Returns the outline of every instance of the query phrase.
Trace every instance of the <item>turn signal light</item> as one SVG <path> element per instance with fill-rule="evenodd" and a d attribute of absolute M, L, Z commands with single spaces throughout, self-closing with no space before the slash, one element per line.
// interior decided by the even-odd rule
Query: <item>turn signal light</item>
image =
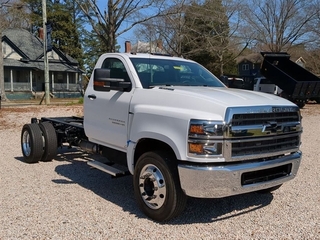
<path fill-rule="evenodd" d="M 190 153 L 203 154 L 203 144 L 191 143 L 189 143 L 189 151 Z"/>
<path fill-rule="evenodd" d="M 204 134 L 204 132 L 203 125 L 190 125 L 190 133 L 193 134 Z"/>

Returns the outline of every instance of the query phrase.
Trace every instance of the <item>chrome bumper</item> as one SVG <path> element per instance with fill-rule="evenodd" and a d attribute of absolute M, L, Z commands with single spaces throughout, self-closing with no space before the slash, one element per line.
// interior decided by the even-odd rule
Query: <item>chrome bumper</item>
<path fill-rule="evenodd" d="M 232 164 L 228 165 L 220 165 L 214 164 L 205 166 L 201 165 L 179 164 L 178 168 L 181 186 L 186 195 L 193 197 L 206 198 L 217 198 L 241 194 L 265 189 L 279 185 L 292 179 L 296 176 L 301 160 L 302 154 L 299 150 L 298 152 L 278 158 L 273 160 L 256 162 Z M 272 180 L 267 180 L 256 183 L 248 184 L 244 185 L 241 183 L 243 174 L 266 170 L 283 166 L 291 164 L 291 171 L 285 176 L 279 177 Z"/>

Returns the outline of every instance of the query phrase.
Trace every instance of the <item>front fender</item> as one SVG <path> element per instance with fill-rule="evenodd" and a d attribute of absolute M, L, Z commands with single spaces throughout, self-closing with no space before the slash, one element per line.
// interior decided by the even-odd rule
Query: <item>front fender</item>
<path fill-rule="evenodd" d="M 139 134 L 140 138 L 137 139 L 139 140 L 134 141 L 130 140 L 128 141 L 127 152 L 127 158 L 128 168 L 131 174 L 135 173 L 134 172 L 134 162 L 135 150 L 138 143 L 140 139 L 150 139 L 160 141 L 165 143 L 170 146 L 178 160 L 183 158 L 181 152 L 180 154 L 179 148 L 171 138 L 167 136 L 165 136 L 161 134 L 155 133 L 145 132 Z"/>
<path fill-rule="evenodd" d="M 128 165 L 130 172 L 132 171 L 134 162 L 134 150 L 135 146 L 139 140 L 145 138 L 157 140 L 165 143 L 170 146 L 173 151 L 178 159 L 185 159 L 187 151 L 187 137 L 188 131 L 189 119 L 184 119 L 173 115 L 169 117 L 166 115 L 160 115 L 156 113 L 150 114 L 152 113 L 135 113 L 132 119 L 130 126 L 128 146 L 127 150 L 128 158 Z"/>

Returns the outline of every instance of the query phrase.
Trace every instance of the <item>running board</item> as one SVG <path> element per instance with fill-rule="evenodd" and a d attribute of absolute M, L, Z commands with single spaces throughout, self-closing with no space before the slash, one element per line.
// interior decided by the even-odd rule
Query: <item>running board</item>
<path fill-rule="evenodd" d="M 90 166 L 100 170 L 109 174 L 113 176 L 114 177 L 118 177 L 128 175 L 128 172 L 115 168 L 105 164 L 98 161 L 96 161 L 92 160 L 94 161 L 89 161 L 86 163 Z"/>

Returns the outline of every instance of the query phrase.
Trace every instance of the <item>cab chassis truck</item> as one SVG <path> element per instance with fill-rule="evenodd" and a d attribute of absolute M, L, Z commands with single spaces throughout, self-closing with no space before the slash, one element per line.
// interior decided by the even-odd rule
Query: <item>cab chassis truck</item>
<path fill-rule="evenodd" d="M 147 217 L 160 222 L 167 221 L 177 216 L 184 210 L 188 196 L 199 198 L 218 198 L 251 192 L 262 191 L 271 192 L 296 176 L 302 156 L 300 145 L 302 129 L 300 110 L 295 104 L 278 96 L 257 92 L 228 88 L 205 68 L 193 61 L 180 58 L 153 54 L 125 53 L 104 53 L 97 62 L 84 96 L 84 117 L 50 117 L 32 118 L 30 123 L 24 125 L 21 134 L 21 143 L 22 153 L 26 162 L 31 163 L 54 160 L 59 147 L 74 147 L 87 152 L 104 156 L 107 161 L 88 160 L 88 165 L 101 170 L 115 177 L 133 175 L 134 194 L 139 208 Z"/>

